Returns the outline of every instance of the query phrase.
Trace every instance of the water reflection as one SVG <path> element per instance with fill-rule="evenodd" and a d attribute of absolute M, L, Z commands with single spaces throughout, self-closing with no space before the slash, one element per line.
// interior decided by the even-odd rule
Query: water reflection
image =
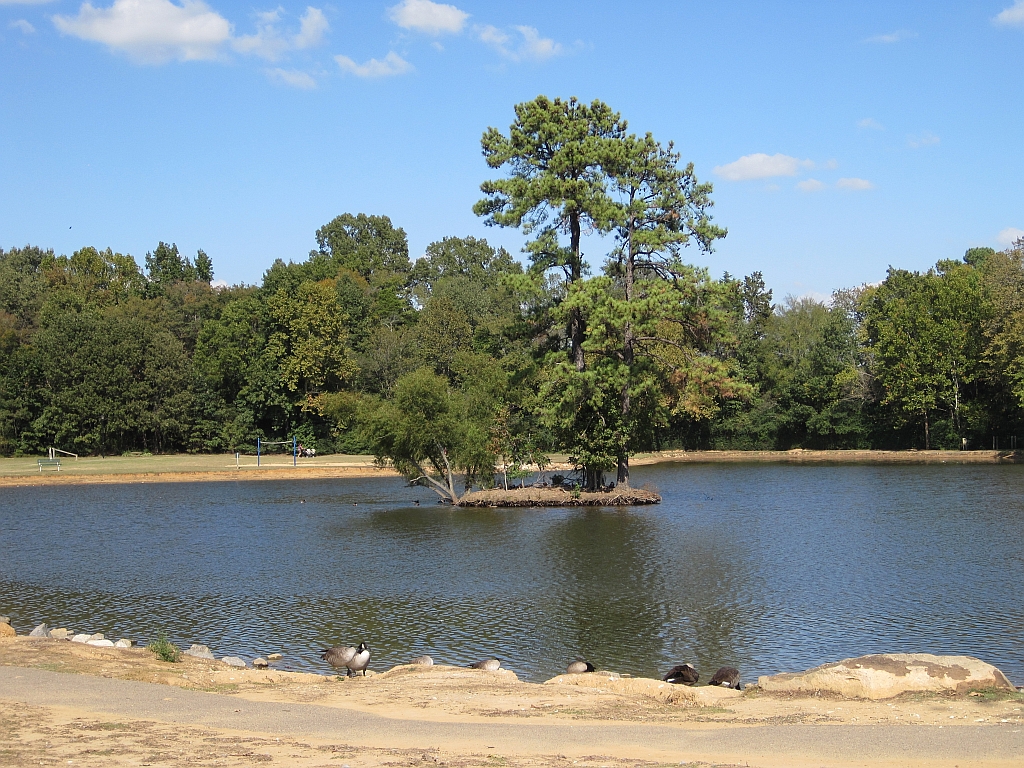
<path fill-rule="evenodd" d="M 637 478 L 658 485 L 666 501 L 657 507 L 631 509 L 455 510 L 434 505 L 432 494 L 388 480 L 5 488 L 0 518 L 0 608 L 23 633 L 39 622 L 145 640 L 163 629 L 177 643 L 205 642 L 218 654 L 252 656 L 278 650 L 286 654 L 285 669 L 324 669 L 317 652 L 328 645 L 366 640 L 374 650 L 372 668 L 381 669 L 425 652 L 448 663 L 466 664 L 493 654 L 530 680 L 557 674 L 576 655 L 626 673 L 654 675 L 683 660 L 697 664 L 705 681 L 720 664 L 736 665 L 745 678 L 878 650 L 975 654 L 1002 667 L 1014 680 L 1024 680 L 1024 607 L 1018 597 L 1024 569 L 1024 467 L 809 467 L 708 465 L 640 468 Z"/>

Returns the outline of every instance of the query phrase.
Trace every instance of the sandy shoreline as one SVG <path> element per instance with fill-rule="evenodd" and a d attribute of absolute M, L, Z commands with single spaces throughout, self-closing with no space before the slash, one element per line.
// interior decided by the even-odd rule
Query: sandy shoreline
<path fill-rule="evenodd" d="M 598 673 L 539 683 L 520 682 L 512 672 L 402 666 L 362 678 L 230 668 L 219 662 L 188 658 L 177 665 L 159 661 L 145 649 L 117 650 L 44 639 L 0 638 L 0 765 L 50 764 L 101 765 L 249 765 L 255 761 L 286 765 L 413 766 L 417 765 L 604 766 L 686 764 L 771 768 L 778 766 L 1014 765 L 1024 754 L 1021 696 L 907 695 L 884 702 L 711 689 L 689 689 L 641 679 L 613 680 Z M 695 701 L 693 692 L 704 690 L 708 698 Z"/>
<path fill-rule="evenodd" d="M 49 469 L 40 472 L 35 458 L 0 459 L 0 487 L 47 485 L 158 483 L 187 482 L 221 482 L 263 480 L 299 480 L 374 477 L 399 477 L 395 471 L 375 466 L 371 456 L 319 457 L 315 460 L 302 459 L 296 468 L 288 459 L 277 456 L 265 459 L 258 468 L 253 456 L 243 456 L 236 469 L 233 456 L 219 455 L 162 456 L 65 459 L 59 472 Z M 837 451 L 686 451 L 677 450 L 638 455 L 631 460 L 632 467 L 666 463 L 693 463 L 878 464 L 1009 464 L 1024 463 L 1024 452 L 1006 451 L 887 451 L 861 450 Z M 569 470 L 564 457 L 555 456 L 548 472 Z"/>

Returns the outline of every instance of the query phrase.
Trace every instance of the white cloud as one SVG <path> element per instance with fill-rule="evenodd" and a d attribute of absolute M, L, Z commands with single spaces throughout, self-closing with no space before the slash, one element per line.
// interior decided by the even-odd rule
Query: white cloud
<path fill-rule="evenodd" d="M 836 183 L 837 188 L 858 191 L 862 191 L 869 190 L 874 188 L 874 184 L 867 180 L 858 178 L 840 178 Z"/>
<path fill-rule="evenodd" d="M 329 24 L 322 10 L 308 6 L 300 21 L 300 32 L 294 36 L 293 43 L 296 48 L 301 49 L 315 47 L 321 43 L 325 34 L 329 29 Z"/>
<path fill-rule="evenodd" d="M 940 144 L 940 138 L 928 131 L 918 135 L 908 135 L 907 140 L 909 146 L 915 149 L 927 146 L 932 146 Z"/>
<path fill-rule="evenodd" d="M 526 26 L 516 26 L 515 30 L 521 35 L 522 39 L 518 46 L 512 45 L 513 37 L 505 32 L 491 25 L 485 25 L 476 28 L 478 39 L 489 45 L 505 57 L 516 62 L 527 60 L 542 61 L 561 54 L 564 46 L 550 38 L 542 38 L 537 28 Z"/>
<path fill-rule="evenodd" d="M 350 58 L 343 55 L 336 55 L 335 59 L 341 69 L 364 78 L 376 78 L 400 75 L 414 70 L 412 65 L 394 52 L 389 52 L 383 60 L 371 59 L 363 64 L 358 64 Z"/>
<path fill-rule="evenodd" d="M 510 38 L 508 35 L 492 25 L 485 25 L 477 28 L 476 32 L 481 41 L 503 51 Z"/>
<path fill-rule="evenodd" d="M 289 86 L 305 90 L 311 90 L 317 88 L 317 82 L 312 76 L 305 72 L 298 70 L 290 69 L 275 68 L 266 70 L 267 75 L 273 80 Z"/>
<path fill-rule="evenodd" d="M 1002 26 L 1024 26 L 1024 0 L 1016 0 L 1013 6 L 1005 9 L 992 19 L 993 23 Z"/>
<path fill-rule="evenodd" d="M 25 19 L 19 19 L 9 23 L 8 28 L 20 30 L 24 35 L 34 34 L 36 31 L 33 25 Z"/>
<path fill-rule="evenodd" d="M 389 9 L 389 16 L 400 27 L 433 35 L 460 33 L 470 15 L 453 5 L 431 2 L 431 0 L 405 0 Z"/>
<path fill-rule="evenodd" d="M 882 34 L 867 38 L 864 42 L 869 43 L 892 44 L 900 42 L 903 40 L 917 37 L 917 32 L 901 30 L 890 33 Z"/>
<path fill-rule="evenodd" d="M 884 130 L 884 127 L 877 121 L 872 118 L 865 118 L 857 122 L 858 127 L 863 129 L 878 130 Z"/>
<path fill-rule="evenodd" d="M 811 179 L 807 179 L 797 183 L 797 188 L 804 192 L 815 192 L 824 189 L 825 185 L 821 182 L 813 178 Z"/>
<path fill-rule="evenodd" d="M 257 13 L 257 30 L 255 34 L 237 37 L 232 42 L 232 46 L 239 52 L 256 55 L 271 61 L 276 61 L 289 50 L 309 48 L 321 44 L 325 32 L 330 28 L 324 12 L 309 5 L 300 20 L 300 30 L 297 34 L 289 35 L 280 31 L 277 25 L 280 20 L 282 9 Z"/>
<path fill-rule="evenodd" d="M 256 55 L 271 61 L 276 61 L 290 47 L 288 42 L 277 29 L 276 24 L 280 20 L 281 8 L 267 12 L 260 12 L 256 13 L 257 23 L 257 30 L 255 34 L 239 36 L 232 41 L 232 46 L 239 52 Z"/>
<path fill-rule="evenodd" d="M 781 176 L 795 176 L 801 168 L 811 168 L 815 165 L 809 160 L 802 160 L 779 153 L 770 156 L 762 152 L 744 156 L 733 162 L 712 169 L 715 174 L 727 180 L 734 181 L 748 180 Z"/>
<path fill-rule="evenodd" d="M 182 5 L 176 5 L 168 0 L 116 0 L 110 8 L 96 8 L 88 2 L 82 4 L 76 17 L 54 16 L 53 21 L 59 32 L 87 40 L 101 43 L 116 51 L 121 51 L 138 61 L 148 63 L 159 63 L 174 59 L 185 61 L 217 58 L 223 44 L 230 38 L 232 29 L 230 23 L 200 0 L 184 0 Z"/>
<path fill-rule="evenodd" d="M 1008 227 L 1000 231 L 997 237 L 998 244 L 1008 247 L 1021 238 L 1024 238 L 1024 230 L 1012 227 Z"/>
<path fill-rule="evenodd" d="M 517 26 L 516 28 L 522 35 L 524 39 L 520 49 L 520 57 L 535 60 L 544 60 L 560 54 L 563 46 L 550 38 L 542 38 L 536 28 L 525 26 Z"/>

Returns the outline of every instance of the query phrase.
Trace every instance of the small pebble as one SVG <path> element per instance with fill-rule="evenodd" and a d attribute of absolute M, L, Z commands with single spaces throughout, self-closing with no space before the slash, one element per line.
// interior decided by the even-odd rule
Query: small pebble
<path fill-rule="evenodd" d="M 267 660 L 261 657 L 256 657 L 252 662 L 252 667 L 259 669 L 264 669 L 268 668 L 269 664 Z"/>

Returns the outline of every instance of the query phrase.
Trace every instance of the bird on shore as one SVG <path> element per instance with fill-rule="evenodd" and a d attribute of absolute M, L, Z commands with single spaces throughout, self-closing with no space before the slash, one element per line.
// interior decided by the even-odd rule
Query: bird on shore
<path fill-rule="evenodd" d="M 709 685 L 718 685 L 731 688 L 738 690 L 741 689 L 739 671 L 733 667 L 720 667 L 709 682 Z"/>
<path fill-rule="evenodd" d="M 566 669 L 566 674 L 580 674 L 594 672 L 595 668 L 594 665 L 589 662 L 579 659 L 569 664 Z"/>
<path fill-rule="evenodd" d="M 352 676 L 361 671 L 364 675 L 369 662 L 370 654 L 370 648 L 362 641 L 357 647 L 341 646 L 333 647 L 322 651 L 321 658 L 337 669 L 346 668 L 348 676 Z"/>
<path fill-rule="evenodd" d="M 470 665 L 471 668 L 489 671 L 497 671 L 500 667 L 500 661 L 494 657 L 486 660 L 474 663 Z"/>
<path fill-rule="evenodd" d="M 684 684 L 691 685 L 697 683 L 699 675 L 696 669 L 690 664 L 675 665 L 663 678 L 664 681 L 674 684 Z"/>

